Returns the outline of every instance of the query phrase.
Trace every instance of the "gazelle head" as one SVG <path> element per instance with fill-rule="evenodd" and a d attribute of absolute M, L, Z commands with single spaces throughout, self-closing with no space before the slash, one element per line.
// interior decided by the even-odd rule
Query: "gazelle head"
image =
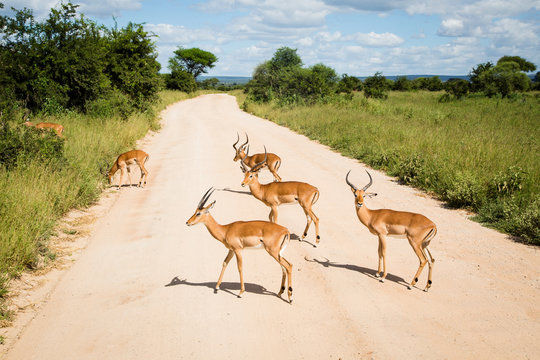
<path fill-rule="evenodd" d="M 209 198 L 215 190 L 212 186 L 203 196 L 200 201 L 194 214 L 190 217 L 186 223 L 189 227 L 190 226 L 203 222 L 208 215 L 210 209 L 215 205 L 215 201 L 205 207 L 205 205 Z"/>
<path fill-rule="evenodd" d="M 265 151 L 265 157 L 263 161 L 255 165 L 250 169 L 245 165 L 244 160 L 247 155 L 247 153 L 241 160 L 241 168 L 245 175 L 243 180 L 241 184 L 242 186 L 243 187 L 251 184 L 258 179 L 258 173 L 261 168 L 266 164 L 267 158 L 267 152 L 266 147 L 264 147 Z"/>
<path fill-rule="evenodd" d="M 371 176 L 367 170 L 365 171 L 368 175 L 370 180 L 368 184 L 366 185 L 361 189 L 359 189 L 353 184 L 348 180 L 349 173 L 352 171 L 350 169 L 346 176 L 346 183 L 351 187 L 351 191 L 352 191 L 355 197 L 355 203 L 357 208 L 361 208 L 363 206 L 365 197 L 372 197 L 378 195 L 375 193 L 366 193 L 366 190 L 372 185 L 373 181 Z"/>
<path fill-rule="evenodd" d="M 236 161 L 241 160 L 244 155 L 242 154 L 246 154 L 246 145 L 248 144 L 249 140 L 247 133 L 245 133 L 246 137 L 246 142 L 241 145 L 237 148 L 236 145 L 239 141 L 239 135 L 237 132 L 237 140 L 233 145 L 234 150 L 235 148 L 235 156 L 233 160 L 234 161 Z"/>

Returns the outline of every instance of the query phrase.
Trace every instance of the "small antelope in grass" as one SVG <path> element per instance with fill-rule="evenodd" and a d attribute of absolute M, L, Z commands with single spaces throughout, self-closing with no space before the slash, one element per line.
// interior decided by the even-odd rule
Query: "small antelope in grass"
<path fill-rule="evenodd" d="M 278 155 L 271 153 L 265 154 L 267 155 L 261 153 L 248 156 L 249 148 L 248 144 L 249 140 L 247 133 L 246 134 L 246 142 L 237 148 L 236 145 L 239 141 L 239 136 L 237 132 L 237 141 L 232 145 L 235 150 L 235 156 L 233 159 L 235 162 L 243 159 L 244 164 L 251 168 L 262 161 L 264 162 L 263 168 L 268 166 L 268 170 L 272 173 L 275 181 L 279 182 L 283 179 L 277 174 L 277 170 L 278 170 L 281 164 L 281 159 Z M 266 155 L 267 160 L 263 161 Z"/>
<path fill-rule="evenodd" d="M 141 173 L 141 177 L 138 184 L 138 187 L 145 186 L 147 178 L 148 172 L 144 166 L 144 165 L 149 158 L 149 155 L 145 152 L 141 150 L 132 150 L 118 156 L 117 159 L 108 173 L 108 180 L 110 185 L 112 183 L 112 179 L 115 173 L 119 170 L 121 171 L 118 187 L 120 189 L 122 184 L 122 180 L 125 172 L 127 171 L 129 181 L 129 185 L 132 186 L 132 181 L 130 173 L 130 166 L 136 164 L 139 166 Z M 144 186 L 143 183 L 143 177 L 144 179 Z"/>
<path fill-rule="evenodd" d="M 292 303 L 292 264 L 285 259 L 282 254 L 290 240 L 290 234 L 287 228 L 274 223 L 263 221 L 237 221 L 229 224 L 223 225 L 218 224 L 212 216 L 209 211 L 214 205 L 215 201 L 206 207 L 204 206 L 215 189 L 211 188 L 203 195 L 200 201 L 195 212 L 186 223 L 189 227 L 202 222 L 205 225 L 212 236 L 223 244 L 229 251 L 223 263 L 221 273 L 214 289 L 219 290 L 226 267 L 233 256 L 236 256 L 241 288 L 238 297 L 241 297 L 245 290 L 243 275 L 242 250 L 245 248 L 252 248 L 262 246 L 280 265 L 282 269 L 282 278 L 281 287 L 278 295 L 280 298 L 285 289 L 285 282 L 288 278 L 288 295 L 289 303 Z"/>
<path fill-rule="evenodd" d="M 371 175 L 366 171 L 370 179 L 368 184 L 361 189 L 356 188 L 348 179 L 350 170 L 345 177 L 346 183 L 350 186 L 355 198 L 355 207 L 358 218 L 362 224 L 366 226 L 371 233 L 378 236 L 379 242 L 378 253 L 379 257 L 378 270 L 375 276 L 379 277 L 382 269 L 383 273 L 381 280 L 382 283 L 387 276 L 385 253 L 386 255 L 386 237 L 405 235 L 418 258 L 420 262 L 419 267 L 413 279 L 408 287 L 409 289 L 416 284 L 421 273 L 427 262 L 429 268 L 427 284 L 424 291 L 428 291 L 432 284 L 432 272 L 433 264 L 435 260 L 427 247 L 435 236 L 437 232 L 436 226 L 433 222 L 423 215 L 415 213 L 386 209 L 370 210 L 364 205 L 364 198 L 369 197 L 376 196 L 376 193 L 367 193 L 366 191 L 373 183 Z"/>
<path fill-rule="evenodd" d="M 28 127 L 34 127 L 38 129 L 47 130 L 53 130 L 58 137 L 63 138 L 63 132 L 64 128 L 62 125 L 54 123 L 42 122 L 35 124 L 29 121 L 28 118 L 29 116 L 29 112 L 26 112 L 23 116 L 24 124 Z"/>
<path fill-rule="evenodd" d="M 280 204 L 293 203 L 298 203 L 303 209 L 307 219 L 307 224 L 302 237 L 302 241 L 306 236 L 312 221 L 315 223 L 316 235 L 316 243 L 320 243 L 319 226 L 319 220 L 311 208 L 319 198 L 319 190 L 315 187 L 309 184 L 302 182 L 291 181 L 283 182 L 274 182 L 267 184 L 261 184 L 258 179 L 258 172 L 263 167 L 266 160 L 266 155 L 262 162 L 255 164 L 250 170 L 245 166 L 243 158 L 241 161 L 241 167 L 245 175 L 241 184 L 243 187 L 247 185 L 254 197 L 261 201 L 272 209 L 269 215 L 269 221 L 276 223 L 278 215 L 277 208 Z"/>

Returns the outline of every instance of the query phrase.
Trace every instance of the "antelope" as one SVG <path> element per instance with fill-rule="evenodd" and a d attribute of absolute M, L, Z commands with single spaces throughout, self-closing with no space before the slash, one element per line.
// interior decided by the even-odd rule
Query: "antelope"
<path fill-rule="evenodd" d="M 281 297 L 285 289 L 285 281 L 288 277 L 288 300 L 292 305 L 292 264 L 281 255 L 290 241 L 290 234 L 287 228 L 274 223 L 263 221 L 237 221 L 229 224 L 223 225 L 218 224 L 209 211 L 214 205 L 216 201 L 205 207 L 205 205 L 215 189 L 210 188 L 203 196 L 198 204 L 195 213 L 187 220 L 186 225 L 191 226 L 199 223 L 203 223 L 214 238 L 222 243 L 229 251 L 224 260 L 219 278 L 216 284 L 215 291 L 219 290 L 225 270 L 229 262 L 234 254 L 236 257 L 241 287 L 238 296 L 240 298 L 245 291 L 243 278 L 242 251 L 245 248 L 254 248 L 263 247 L 280 265 L 282 269 L 282 279 L 281 286 L 278 296 Z"/>
<path fill-rule="evenodd" d="M 348 179 L 350 171 L 346 174 L 346 183 L 350 186 L 355 198 L 355 206 L 357 215 L 361 223 L 366 226 L 371 233 L 378 236 L 379 242 L 378 253 L 379 257 L 378 268 L 376 276 L 380 278 L 381 266 L 383 273 L 380 281 L 383 282 L 387 275 L 385 254 L 386 256 L 386 236 L 406 236 L 415 253 L 419 259 L 420 263 L 419 267 L 411 283 L 407 287 L 409 289 L 416 284 L 421 273 L 427 262 L 429 268 L 427 284 L 424 291 L 428 291 L 432 284 L 432 272 L 433 264 L 435 260 L 427 247 L 435 236 L 437 232 L 436 226 L 433 222 L 423 215 L 415 213 L 385 209 L 371 210 L 364 205 L 364 201 L 365 197 L 372 197 L 378 195 L 375 193 L 367 193 L 366 190 L 372 185 L 373 181 L 371 175 L 366 171 L 369 177 L 369 183 L 361 189 L 356 188 Z"/>
<path fill-rule="evenodd" d="M 274 182 L 266 184 L 261 184 L 258 179 L 258 172 L 264 165 L 267 159 L 266 147 L 264 160 L 254 165 L 250 170 L 245 165 L 243 157 L 241 161 L 241 168 L 245 175 L 241 184 L 243 188 L 248 185 L 253 196 L 271 208 L 269 219 L 272 223 L 277 223 L 278 214 L 277 208 L 280 204 L 293 203 L 298 203 L 303 209 L 307 219 L 307 224 L 303 234 L 301 240 L 305 238 L 312 221 L 315 223 L 316 235 L 316 243 L 320 243 L 319 228 L 319 220 L 311 208 L 319 198 L 319 190 L 315 187 L 309 184 L 302 182 L 291 181 L 283 182 Z"/>
<path fill-rule="evenodd" d="M 121 173 L 118 185 L 119 190 L 121 187 L 122 181 L 125 171 L 127 170 L 129 181 L 130 186 L 132 186 L 132 182 L 130 172 L 130 166 L 136 164 L 139 166 L 141 173 L 141 177 L 137 187 L 141 187 L 143 179 L 144 177 L 144 187 L 146 183 L 148 172 L 144 166 L 144 165 L 149 158 L 149 155 L 145 152 L 141 150 L 132 150 L 119 155 L 117 159 L 108 173 L 108 181 L 110 185 L 112 182 L 112 178 L 120 168 Z"/>
<path fill-rule="evenodd" d="M 266 156 L 261 153 L 248 156 L 249 148 L 248 144 L 249 140 L 247 133 L 246 134 L 246 142 L 241 145 L 237 148 L 236 145 L 239 141 L 239 136 L 237 132 L 237 141 L 232 145 L 236 152 L 233 161 L 236 161 L 244 159 L 244 164 L 251 168 L 256 164 L 260 162 Z M 276 173 L 281 164 L 281 160 L 279 156 L 272 153 L 267 153 L 267 159 L 263 167 L 268 167 L 268 169 L 272 174 L 275 181 L 280 182 L 282 178 Z"/>
<path fill-rule="evenodd" d="M 27 115 L 25 113 L 25 117 L 26 121 L 25 120 L 24 124 L 29 127 L 34 127 L 38 129 L 42 129 L 53 130 L 56 134 L 58 137 L 63 138 L 63 135 L 62 135 L 64 128 L 62 125 L 54 123 L 42 122 L 35 124 L 26 119 Z"/>

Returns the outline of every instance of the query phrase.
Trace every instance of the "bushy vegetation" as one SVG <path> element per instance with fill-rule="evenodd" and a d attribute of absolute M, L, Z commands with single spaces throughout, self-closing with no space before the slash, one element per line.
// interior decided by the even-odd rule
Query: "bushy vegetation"
<path fill-rule="evenodd" d="M 245 110 L 269 119 L 328 145 L 346 155 L 360 160 L 378 169 L 383 169 L 403 182 L 436 194 L 452 207 L 465 208 L 477 213 L 475 219 L 505 232 L 521 237 L 523 241 L 540 245 L 540 172 L 539 153 L 540 125 L 540 101 L 538 96 L 522 95 L 518 100 L 512 99 L 477 97 L 465 97 L 459 102 L 438 102 L 442 92 L 388 92 L 388 100 L 366 98 L 358 94 L 346 101 L 315 104 L 311 106 L 280 106 L 277 102 L 263 103 L 240 99 Z"/>
<path fill-rule="evenodd" d="M 63 109 L 72 109 L 83 111 L 93 102 L 111 98 L 111 94 L 120 93 L 125 97 L 130 108 L 143 111 L 152 101 L 156 100 L 161 83 L 158 73 L 160 66 L 156 59 L 155 46 L 141 24 L 129 24 L 123 28 L 108 29 L 89 20 L 75 10 L 79 6 L 68 3 L 59 5 L 58 9 L 53 9 L 45 20 L 39 22 L 35 19 L 31 10 L 13 10 L 13 16 L 0 16 L 0 108 L 5 115 L 11 107 L 29 108 L 34 112 L 47 108 L 56 111 Z"/>
<path fill-rule="evenodd" d="M 335 93 L 339 78 L 335 70 L 323 64 L 317 64 L 307 68 L 302 67 L 302 61 L 296 52 L 298 50 L 285 47 L 277 49 L 272 59 L 257 66 L 253 74 L 252 80 L 247 84 L 246 90 L 251 100 L 259 102 L 267 102 L 272 100 L 276 100 L 283 104 L 312 104 L 326 99 L 330 96 Z"/>

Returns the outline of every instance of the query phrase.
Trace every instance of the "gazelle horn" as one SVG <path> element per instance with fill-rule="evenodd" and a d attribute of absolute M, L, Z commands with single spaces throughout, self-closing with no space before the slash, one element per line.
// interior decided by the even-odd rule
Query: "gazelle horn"
<path fill-rule="evenodd" d="M 356 190 L 354 191 L 358 190 L 348 179 L 349 173 L 350 175 L 351 170 L 350 169 L 346 176 L 346 180 L 345 178 L 347 184 L 354 190 Z"/>
<path fill-rule="evenodd" d="M 203 196 L 200 201 L 197 207 L 198 210 L 202 209 L 207 201 L 214 191 L 215 189 L 212 187 L 207 190 L 207 191 Z"/>
<path fill-rule="evenodd" d="M 372 185 L 373 181 L 371 176 L 369 172 L 366 169 L 366 172 L 368 175 L 370 179 L 369 183 L 365 186 L 364 186 L 362 190 L 365 191 Z"/>
<path fill-rule="evenodd" d="M 267 159 L 267 151 L 265 146 L 264 145 L 265 153 L 265 157 L 263 161 L 257 164 L 252 167 L 251 171 L 255 172 L 260 170 L 265 163 L 266 163 Z"/>
<path fill-rule="evenodd" d="M 241 149 L 246 145 L 248 144 L 249 140 L 247 133 L 245 133 L 246 137 L 246 142 L 239 147 L 239 149 Z"/>
<path fill-rule="evenodd" d="M 235 150 L 237 150 L 236 145 L 239 141 L 239 135 L 237 131 L 237 141 L 232 145 Z"/>

